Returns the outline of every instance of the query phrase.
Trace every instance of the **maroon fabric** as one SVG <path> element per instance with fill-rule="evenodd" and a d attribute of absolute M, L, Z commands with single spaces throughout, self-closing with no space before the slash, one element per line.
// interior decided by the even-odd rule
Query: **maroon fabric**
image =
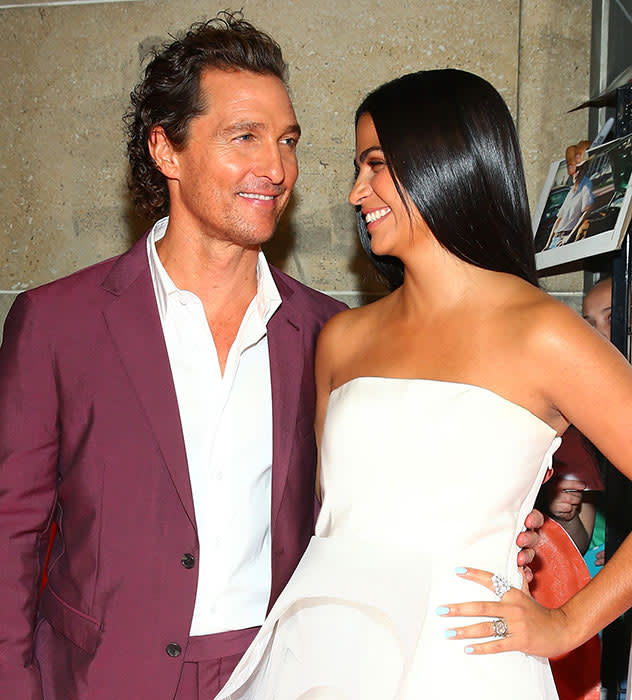
<path fill-rule="evenodd" d="M 197 586 L 197 567 L 185 568 L 181 562 L 184 553 L 199 556 L 192 497 L 176 397 L 146 256 L 146 241 L 143 237 L 127 254 L 18 296 L 7 318 L 0 355 L 0 532 L 0 697 L 24 700 L 100 700 L 141 698 L 172 700 L 182 672 L 183 656 L 169 656 L 168 644 L 187 645 Z M 313 354 L 319 327 L 343 306 L 273 269 L 283 303 L 268 324 L 273 405 L 272 528 L 272 604 L 301 557 L 313 529 L 313 489 L 315 469 Z M 42 622 L 34 634 L 41 567 L 53 515 L 58 528 L 50 556 L 47 584 L 38 611 Z"/>
<path fill-rule="evenodd" d="M 188 641 L 182 672 L 174 700 L 210 700 L 219 692 L 230 676 L 245 651 L 256 635 L 259 628 L 226 632 L 218 634 L 192 637 Z"/>
<path fill-rule="evenodd" d="M 591 443 L 571 424 L 563 435 L 562 442 L 555 454 L 553 464 L 555 477 L 561 479 L 572 477 L 585 482 L 587 490 L 603 491 L 604 487 L 595 450 Z"/>

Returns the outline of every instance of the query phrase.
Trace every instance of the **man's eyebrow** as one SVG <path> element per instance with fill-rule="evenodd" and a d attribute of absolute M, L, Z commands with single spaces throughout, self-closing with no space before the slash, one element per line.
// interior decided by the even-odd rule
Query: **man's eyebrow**
<path fill-rule="evenodd" d="M 245 121 L 235 122 L 222 129 L 221 133 L 225 135 L 229 135 L 242 132 L 255 131 L 259 131 L 267 129 L 265 123 L 261 122 L 247 120 Z M 286 127 L 283 133 L 296 133 L 299 137 L 301 133 L 301 129 L 297 122 Z"/>
<path fill-rule="evenodd" d="M 298 136 L 300 136 L 302 132 L 301 129 L 300 125 L 297 123 L 293 123 L 288 126 L 285 131 L 287 133 L 294 133 Z"/>
<path fill-rule="evenodd" d="M 227 126 L 221 130 L 221 134 L 232 134 L 247 131 L 260 130 L 264 128 L 264 124 L 261 122 L 247 120 L 233 123 Z"/>
<path fill-rule="evenodd" d="M 365 162 L 369 154 L 375 151 L 383 151 L 379 145 L 375 145 L 370 147 L 366 149 L 357 157 L 356 162 L 361 164 Z"/>

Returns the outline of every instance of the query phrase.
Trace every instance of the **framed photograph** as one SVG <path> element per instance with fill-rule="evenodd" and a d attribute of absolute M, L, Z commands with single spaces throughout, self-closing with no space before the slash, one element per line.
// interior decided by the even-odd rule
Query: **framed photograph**
<path fill-rule="evenodd" d="M 619 248 L 628 227 L 632 213 L 632 188 L 630 184 L 632 169 L 632 134 L 588 150 L 584 161 L 577 166 L 576 172 L 572 177 L 568 175 L 565 160 L 556 161 L 552 164 L 533 217 L 533 227 L 537 269 L 540 270 L 589 257 Z"/>

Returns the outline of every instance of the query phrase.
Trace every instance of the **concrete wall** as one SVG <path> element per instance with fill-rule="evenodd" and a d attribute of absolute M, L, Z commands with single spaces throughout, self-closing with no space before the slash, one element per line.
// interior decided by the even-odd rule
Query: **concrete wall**
<path fill-rule="evenodd" d="M 482 74 L 501 91 L 517 120 L 524 153 L 530 197 L 534 205 L 551 160 L 560 157 L 566 144 L 586 135 L 586 115 L 565 113 L 588 94 L 591 14 L 591 0 L 327 0 L 242 0 L 246 17 L 272 34 L 281 44 L 291 68 L 291 87 L 303 134 L 299 150 L 301 173 L 292 202 L 268 255 L 300 280 L 356 304 L 382 291 L 356 243 L 353 213 L 345 199 L 352 181 L 353 134 L 352 115 L 361 97 L 372 87 L 403 72 L 434 67 L 460 67 Z M 193 21 L 207 18 L 226 5 L 196 0 L 89 2 L 85 0 L 47 3 L 14 0 L 0 5 L 0 163 L 3 217 L 0 232 L 0 325 L 16 293 L 127 249 L 148 224 L 135 215 L 126 196 L 126 165 L 121 117 L 147 51 Z M 546 280 L 548 287 L 576 301 L 582 278 L 574 275 Z"/>

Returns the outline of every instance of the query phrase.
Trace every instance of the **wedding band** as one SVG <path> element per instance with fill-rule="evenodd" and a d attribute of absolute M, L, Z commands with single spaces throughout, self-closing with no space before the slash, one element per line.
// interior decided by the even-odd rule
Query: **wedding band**
<path fill-rule="evenodd" d="M 508 632 L 508 628 L 506 622 L 503 618 L 499 618 L 494 620 L 492 624 L 495 637 L 503 638 L 507 636 Z"/>
<path fill-rule="evenodd" d="M 499 600 L 503 597 L 506 592 L 510 590 L 511 586 L 507 579 L 498 575 L 494 574 L 492 577 L 492 582 L 494 587 L 494 591 Z"/>

